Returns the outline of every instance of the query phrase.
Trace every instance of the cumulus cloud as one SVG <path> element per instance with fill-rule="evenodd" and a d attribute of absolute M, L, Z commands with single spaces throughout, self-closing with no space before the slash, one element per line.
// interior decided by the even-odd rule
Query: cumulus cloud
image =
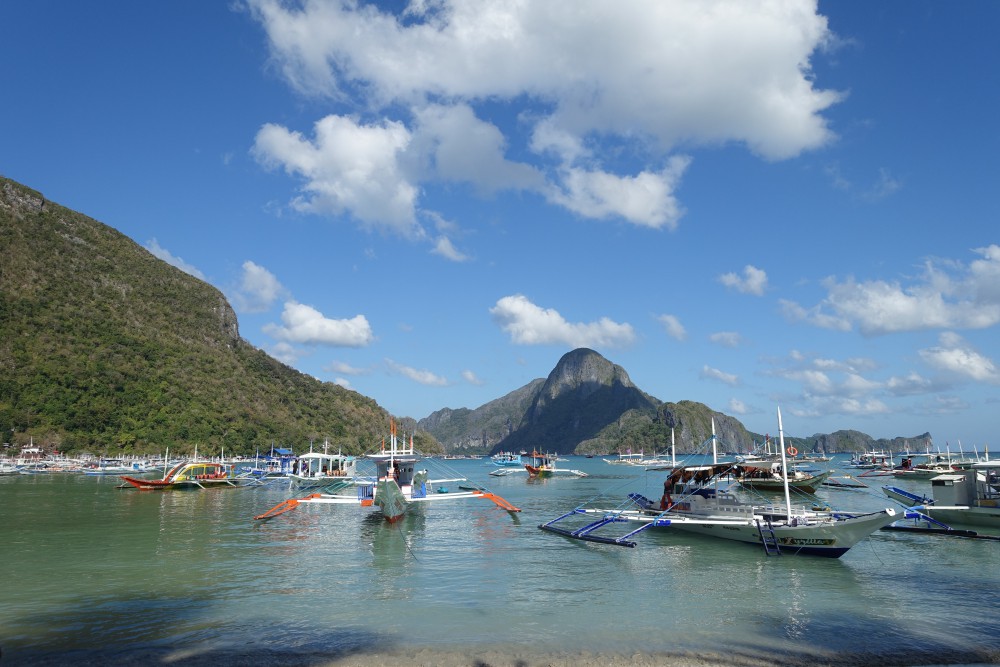
<path fill-rule="evenodd" d="M 350 319 L 337 320 L 326 318 L 321 312 L 310 306 L 291 301 L 285 303 L 282 318 L 283 326 L 269 324 L 264 327 L 264 332 L 276 339 L 288 342 L 343 347 L 365 347 L 375 339 L 367 318 L 360 314 Z"/>
<path fill-rule="evenodd" d="M 266 124 L 258 132 L 253 151 L 258 160 L 267 166 L 283 168 L 287 173 L 301 177 L 304 181 L 303 189 L 306 194 L 294 200 L 293 207 L 300 211 L 338 216 L 347 212 L 368 227 L 393 231 L 403 236 L 420 237 L 423 232 L 417 221 L 416 209 L 417 187 L 406 173 L 400 158 L 410 140 L 410 133 L 402 123 L 388 120 L 365 125 L 345 116 L 330 115 L 316 122 L 312 139 L 275 124 Z"/>
<path fill-rule="evenodd" d="M 1000 245 L 991 245 L 973 250 L 982 257 L 966 265 L 952 260 L 926 260 L 920 277 L 907 282 L 879 280 L 859 281 L 852 277 L 841 280 L 831 277 L 823 282 L 828 295 L 815 307 L 805 308 L 793 302 L 783 300 L 782 308 L 786 317 L 824 328 L 849 330 L 855 327 L 866 336 L 931 329 L 977 329 L 991 327 L 1000 323 Z"/>
<path fill-rule="evenodd" d="M 705 365 L 700 373 L 700 377 L 719 381 L 732 386 L 735 386 L 739 384 L 739 379 L 737 375 L 727 373 L 715 368 Z"/>
<path fill-rule="evenodd" d="M 286 342 L 279 342 L 270 348 L 269 354 L 276 359 L 288 365 L 294 365 L 301 355 L 300 351 L 290 344 Z"/>
<path fill-rule="evenodd" d="M 632 325 L 617 323 L 605 317 L 593 323 L 569 323 L 555 309 L 544 309 L 534 304 L 523 295 L 512 295 L 500 299 L 490 311 L 495 323 L 511 337 L 512 342 L 523 345 L 560 344 L 575 347 L 622 347 L 630 344 L 636 339 Z"/>
<path fill-rule="evenodd" d="M 242 276 L 239 284 L 232 295 L 237 310 L 248 313 L 265 312 L 280 298 L 287 292 L 273 274 L 265 268 L 247 259 L 242 266 Z"/>
<path fill-rule="evenodd" d="M 364 223 L 411 234 L 420 199 L 419 182 L 460 181 L 486 193 L 512 188 L 540 193 L 553 203 L 590 218 L 617 218 L 646 227 L 674 227 L 683 211 L 675 196 L 689 159 L 676 150 L 738 143 L 767 160 L 785 159 L 825 145 L 834 137 L 822 113 L 842 98 L 841 93 L 815 88 L 810 63 L 814 52 L 835 40 L 814 4 L 785 0 L 762 2 L 669 3 L 645 0 L 618 5 L 597 0 L 556 0 L 540 3 L 511 3 L 498 0 L 439 0 L 412 2 L 398 12 L 365 3 L 265 0 L 245 0 L 251 15 L 265 29 L 273 63 L 289 84 L 306 95 L 326 98 L 364 112 L 377 121 L 364 123 L 335 116 L 322 120 L 340 130 L 328 141 L 319 127 L 313 141 L 285 128 L 267 124 L 258 135 L 256 151 L 263 161 L 279 165 L 304 180 L 306 195 L 295 203 L 299 208 L 336 215 L 346 211 Z M 614 153 L 640 160 L 640 168 L 614 166 L 601 160 Z M 363 175 L 373 163 L 380 167 L 375 183 Z"/>
<path fill-rule="evenodd" d="M 432 252 L 455 262 L 464 262 L 469 260 L 468 256 L 457 250 L 447 236 L 442 236 L 437 239 Z"/>
<path fill-rule="evenodd" d="M 812 356 L 796 350 L 790 353 L 788 359 L 768 373 L 796 384 L 791 391 L 801 403 L 793 408 L 793 414 L 803 417 L 816 417 L 837 414 L 853 416 L 864 416 L 888 413 L 890 408 L 878 397 L 886 392 L 903 395 L 902 380 L 884 382 L 866 377 L 863 372 L 872 370 L 876 364 L 870 359 L 855 357 L 845 360 Z"/>
<path fill-rule="evenodd" d="M 664 314 L 657 317 L 657 319 L 661 324 L 668 335 L 677 340 L 682 341 L 686 339 L 687 333 L 685 328 L 676 316 L 668 314 Z"/>
<path fill-rule="evenodd" d="M 485 382 L 479 378 L 477 376 L 473 371 L 469 370 L 464 370 L 461 375 L 464 380 L 469 383 L 477 386 L 481 386 L 485 384 Z"/>
<path fill-rule="evenodd" d="M 619 217 L 641 226 L 656 228 L 663 226 L 674 229 L 683 212 L 673 193 L 680 178 L 691 160 L 675 156 L 664 170 L 657 172 L 644 171 L 634 176 L 620 176 L 605 171 L 570 168 L 563 170 L 559 182 L 548 193 L 549 200 L 585 217 L 598 219 L 602 218 Z"/>
<path fill-rule="evenodd" d="M 749 414 L 751 412 L 751 408 L 741 400 L 732 397 L 728 403 L 728 411 L 734 414 L 743 415 Z"/>
<path fill-rule="evenodd" d="M 722 284 L 739 292 L 758 296 L 762 296 L 767 286 L 767 276 L 765 271 L 751 265 L 748 265 L 744 268 L 742 278 L 737 274 L 732 272 L 720 275 L 718 279 Z"/>
<path fill-rule="evenodd" d="M 991 384 L 1000 384 L 1000 371 L 992 360 L 978 352 L 961 337 L 953 332 L 943 332 L 940 337 L 938 346 L 920 350 L 920 356 L 929 365 L 949 375 L 978 382 L 983 382 Z"/>
<path fill-rule="evenodd" d="M 387 367 L 391 373 L 408 378 L 420 384 L 428 386 L 446 386 L 448 383 L 447 379 L 432 372 L 427 370 L 422 370 L 398 363 L 386 357 L 385 362 Z"/>
<path fill-rule="evenodd" d="M 345 375 L 363 375 L 371 372 L 367 369 L 354 367 L 344 362 L 338 361 L 334 361 L 323 367 L 324 371 L 336 374 Z"/>
<path fill-rule="evenodd" d="M 477 118 L 472 107 L 462 103 L 449 106 L 436 104 L 414 109 L 413 153 L 416 159 L 423 161 L 423 175 L 428 180 L 439 180 L 447 182 L 467 182 L 486 195 L 506 189 L 540 190 L 545 182 L 545 177 L 538 169 L 528 164 L 506 160 L 507 140 L 496 125 Z"/>
<path fill-rule="evenodd" d="M 718 332 L 710 334 L 709 339 L 713 343 L 727 347 L 734 348 L 739 346 L 742 342 L 742 338 L 740 334 L 736 332 Z"/>
<path fill-rule="evenodd" d="M 934 389 L 934 383 L 915 372 L 911 372 L 903 376 L 892 376 L 886 383 L 886 389 L 892 394 L 898 396 L 916 395 L 928 393 Z"/>
<path fill-rule="evenodd" d="M 145 243 L 145 248 L 156 257 L 169 264 L 193 276 L 202 280 L 206 280 L 205 275 L 199 270 L 179 257 L 175 256 L 159 244 L 155 237 Z"/>

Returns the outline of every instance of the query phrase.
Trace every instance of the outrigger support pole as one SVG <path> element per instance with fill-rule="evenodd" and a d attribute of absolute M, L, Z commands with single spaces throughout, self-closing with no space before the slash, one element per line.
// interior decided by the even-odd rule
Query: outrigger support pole
<path fill-rule="evenodd" d="M 479 490 L 480 491 L 473 491 L 474 495 L 482 497 L 492 501 L 499 507 L 510 512 L 520 512 L 521 510 L 510 503 L 503 498 L 493 493 Z"/>
<path fill-rule="evenodd" d="M 296 508 L 299 504 L 299 499 L 292 498 L 283 501 L 263 514 L 255 516 L 253 520 L 268 520 Z M 316 493 L 305 497 L 308 498 L 319 497 L 323 494 Z"/>

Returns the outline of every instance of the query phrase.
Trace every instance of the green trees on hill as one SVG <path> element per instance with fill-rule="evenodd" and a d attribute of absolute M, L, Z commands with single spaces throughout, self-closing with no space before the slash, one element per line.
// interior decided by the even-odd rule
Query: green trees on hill
<path fill-rule="evenodd" d="M 287 367 L 240 338 L 235 314 L 219 290 L 162 262 L 116 230 L 45 200 L 40 194 L 6 179 L 0 182 L 0 441 L 21 444 L 29 440 L 65 451 L 82 450 L 113 453 L 194 449 L 248 454 L 276 443 L 302 451 L 311 439 L 321 446 L 324 439 L 347 452 L 359 453 L 373 447 L 388 430 L 389 415 L 375 401 L 331 383 L 324 383 Z M 424 436 L 422 445 L 434 449 L 437 443 Z"/>

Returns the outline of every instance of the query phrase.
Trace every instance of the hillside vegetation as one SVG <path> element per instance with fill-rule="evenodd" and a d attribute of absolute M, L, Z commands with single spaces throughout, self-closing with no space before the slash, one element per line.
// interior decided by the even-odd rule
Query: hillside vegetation
<path fill-rule="evenodd" d="M 274 443 L 304 451 L 311 440 L 356 453 L 372 448 L 388 429 L 389 415 L 374 400 L 331 383 L 324 383 L 284 365 L 240 338 L 235 314 L 221 291 L 161 261 L 113 228 L 48 201 L 39 193 L 7 179 L 0 181 L 0 437 L 19 446 L 29 440 L 54 449 L 113 453 L 192 449 L 197 444 L 201 452 L 253 453 Z M 438 447 L 433 438 L 423 436 L 416 444 L 432 451 Z"/>

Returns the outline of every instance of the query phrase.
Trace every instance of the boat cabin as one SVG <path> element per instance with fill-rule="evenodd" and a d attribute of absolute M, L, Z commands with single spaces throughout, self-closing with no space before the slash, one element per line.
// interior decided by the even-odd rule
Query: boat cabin
<path fill-rule="evenodd" d="M 1000 507 L 1000 486 L 997 485 L 995 471 L 972 469 L 939 475 L 931 479 L 933 497 L 937 505 L 959 506 Z"/>

